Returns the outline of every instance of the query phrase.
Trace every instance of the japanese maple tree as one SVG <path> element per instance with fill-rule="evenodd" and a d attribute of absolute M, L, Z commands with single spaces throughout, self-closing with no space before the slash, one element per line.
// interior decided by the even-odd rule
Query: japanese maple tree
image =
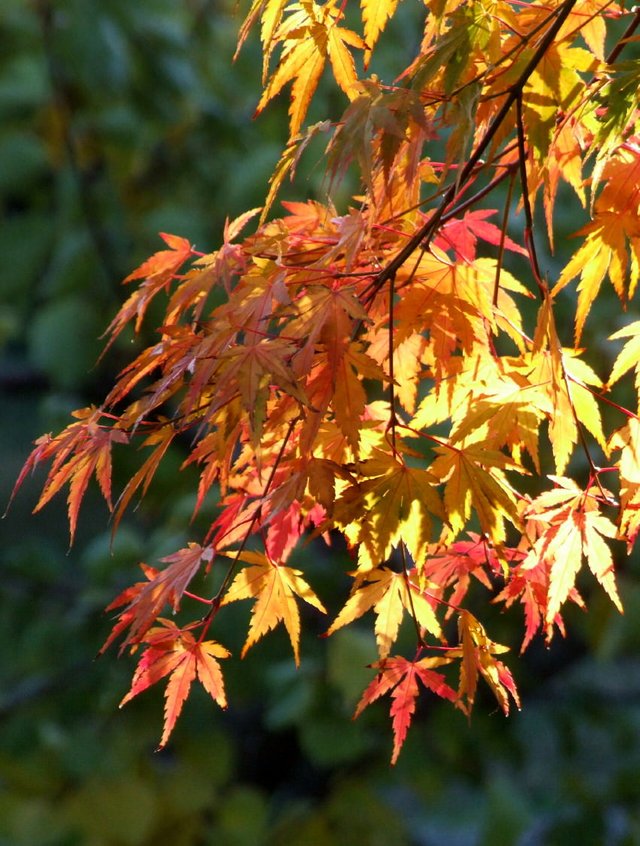
<path fill-rule="evenodd" d="M 618 396 L 620 383 L 640 394 L 640 322 L 621 317 L 635 293 L 640 273 L 640 62 L 633 58 L 640 11 L 611 0 L 424 0 L 420 46 L 395 79 L 383 80 L 368 71 L 380 37 L 398 9 L 398 0 L 254 1 L 240 29 L 238 50 L 253 29 L 259 29 L 264 59 L 257 113 L 288 88 L 290 133 L 263 205 L 227 223 L 219 249 L 202 253 L 186 237 L 162 234 L 165 246 L 124 279 L 132 291 L 108 327 L 109 347 L 127 326 L 139 331 L 151 301 L 161 300 L 165 313 L 154 344 L 137 352 L 99 407 L 82 408 L 63 432 L 38 438 L 15 487 L 42 461 L 50 465 L 36 511 L 66 488 L 72 541 L 83 496 L 94 476 L 118 526 L 126 508 L 146 494 L 157 470 L 177 437 L 191 449 L 184 463 L 199 472 L 195 511 L 213 514 L 207 533 L 157 563 L 141 563 L 143 578 L 111 602 L 117 616 L 108 641 L 140 656 L 126 701 L 166 679 L 165 745 L 196 677 L 220 707 L 227 707 L 222 664 L 231 654 L 217 639 L 216 623 L 231 602 L 253 602 L 243 654 L 278 625 L 284 625 L 298 664 L 302 605 L 327 615 L 327 636 L 361 618 L 372 619 L 380 658 L 355 714 L 389 693 L 396 762 L 422 687 L 470 714 L 480 681 L 487 684 L 504 712 L 521 703 L 504 652 L 465 602 L 472 579 L 484 585 L 488 602 L 521 607 L 524 650 L 537 634 L 549 641 L 562 626 L 566 603 L 584 604 L 576 581 L 588 570 L 621 611 L 613 558 L 631 550 L 640 529 L 640 418 Z M 313 546 L 339 534 L 352 552 L 352 587 L 341 608 L 327 610 L 305 573 L 289 562 L 294 548 L 299 567 Z M 277 217 L 277 196 L 285 179 L 294 179 L 301 156 L 317 138 L 325 138 L 326 200 L 284 203 L 284 214 Z M 567 262 L 550 276 L 539 256 L 557 241 L 556 198 L 563 185 L 572 190 L 588 221 L 575 234 Z M 619 299 L 622 329 L 598 340 L 598 357 L 580 347 L 586 325 L 595 324 L 607 279 Z M 307 113 L 322 75 L 342 91 L 344 112 L 308 126 Z M 112 493 L 112 448 L 119 445 L 146 455 L 122 490 Z M 337 209 L 331 198 L 347 176 L 357 186 L 350 206 Z M 406 655 L 395 647 L 402 621 L 412 621 L 416 642 Z M 558 304 L 574 309 L 573 328 L 558 327 Z M 209 593 L 189 590 L 196 574 Z"/>

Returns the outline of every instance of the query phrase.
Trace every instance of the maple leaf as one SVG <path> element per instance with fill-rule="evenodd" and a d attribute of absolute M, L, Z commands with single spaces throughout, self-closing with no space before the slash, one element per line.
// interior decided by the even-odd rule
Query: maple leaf
<path fill-rule="evenodd" d="M 240 29 L 236 48 L 235 59 L 241 49 L 251 29 L 259 17 L 261 21 L 261 39 L 264 48 L 263 81 L 266 76 L 269 57 L 271 53 L 275 32 L 281 20 L 283 12 L 289 0 L 253 0 L 252 4 Z"/>
<path fill-rule="evenodd" d="M 355 353 L 354 365 L 362 364 L 362 358 L 358 358 L 359 346 L 350 347 L 349 340 L 356 320 L 368 322 L 369 318 L 351 286 L 333 287 L 322 285 L 308 285 L 295 301 L 296 317 L 288 326 L 287 335 L 302 339 L 303 344 L 296 358 L 296 364 L 302 370 L 308 370 L 314 362 L 319 363 L 319 353 L 326 354 L 327 376 L 332 388 L 338 376 L 338 372 L 345 356 Z M 318 399 L 316 387 L 315 407 L 325 407 L 327 403 Z M 368 373 L 375 366 L 372 362 L 368 365 L 365 358 L 364 368 Z M 336 247 L 344 248 L 339 239 Z M 319 377 L 315 375 L 314 382 L 320 382 Z"/>
<path fill-rule="evenodd" d="M 602 420 L 597 400 L 593 389 L 603 389 L 604 385 L 598 376 L 588 364 L 577 357 L 577 352 L 572 350 L 563 350 L 563 366 L 567 384 L 567 391 L 576 418 L 593 436 L 606 454 L 607 450 L 606 441 L 602 427 Z"/>
<path fill-rule="evenodd" d="M 577 104 L 584 89 L 579 72 L 594 72 L 598 66 L 598 61 L 589 50 L 571 46 L 566 42 L 559 42 L 551 46 L 532 74 L 525 89 L 525 118 L 527 122 L 528 136 L 535 157 L 541 159 L 547 155 L 559 109 L 569 113 Z"/>
<path fill-rule="evenodd" d="M 299 665 L 300 616 L 296 597 L 300 598 L 323 613 L 327 613 L 325 608 L 302 576 L 301 571 L 275 563 L 262 553 L 246 550 L 239 553 L 229 550 L 223 553 L 228 557 L 250 564 L 238 573 L 222 599 L 221 605 L 248 598 L 255 598 L 248 635 L 241 654 L 243 658 L 249 648 L 280 622 L 283 622 L 290 638 L 296 665 Z"/>
<path fill-rule="evenodd" d="M 265 221 L 281 186 L 287 176 L 293 181 L 300 158 L 311 141 L 321 132 L 328 132 L 331 126 L 330 121 L 322 121 L 316 123 L 290 138 L 269 180 L 269 190 L 265 200 L 260 219 L 261 225 Z"/>
<path fill-rule="evenodd" d="M 544 198 L 544 207 L 547 224 L 547 231 L 552 249 L 554 245 L 554 221 L 553 217 L 556 198 L 560 179 L 569 184 L 575 192 L 583 208 L 586 206 L 586 195 L 582 172 L 583 164 L 580 134 L 581 130 L 574 120 L 567 119 L 553 135 L 546 157 L 539 163 L 545 183 Z"/>
<path fill-rule="evenodd" d="M 125 283 L 141 279 L 144 280 L 123 304 L 105 332 L 110 338 L 107 349 L 126 325 L 135 317 L 135 331 L 139 330 L 150 302 L 160 291 L 166 291 L 180 269 L 193 254 L 193 249 L 189 241 L 182 237 L 160 232 L 160 236 L 170 249 L 156 252 L 125 278 Z"/>
<path fill-rule="evenodd" d="M 358 455 L 361 432 L 361 419 L 364 412 L 367 396 L 361 380 L 362 376 L 368 376 L 374 378 L 380 378 L 382 372 L 379 367 L 367 354 L 362 352 L 359 345 L 352 342 L 344 351 L 336 367 L 332 403 L 335 420 L 347 439 L 355 455 Z"/>
<path fill-rule="evenodd" d="M 361 0 L 362 15 L 364 26 L 364 36 L 366 44 L 365 59 L 365 69 L 368 65 L 371 57 L 371 53 L 381 34 L 384 30 L 388 22 L 394 15 L 398 4 L 398 0 L 385 0 L 385 2 L 380 2 L 380 0 Z"/>
<path fill-rule="evenodd" d="M 171 445 L 176 434 L 176 430 L 169 424 L 151 433 L 143 442 L 142 446 L 155 446 L 154 450 L 147 458 L 137 472 L 130 478 L 118 500 L 113 519 L 112 534 L 115 534 L 122 516 L 132 498 L 137 490 L 141 487 L 141 495 L 144 496 L 162 459 Z"/>
<path fill-rule="evenodd" d="M 375 457 L 360 462 L 359 468 L 364 479 L 346 488 L 334 504 L 333 521 L 342 528 L 351 545 L 359 545 L 359 563 L 363 570 L 371 570 L 377 562 L 388 560 L 393 547 L 403 541 L 414 561 L 421 562 L 431 540 L 431 515 L 442 516 L 442 506 L 436 490 L 434 476 L 428 471 L 407 466 L 388 453 L 377 451 Z"/>
<path fill-rule="evenodd" d="M 546 624 L 552 624 L 558 612 L 573 590 L 584 557 L 589 567 L 618 610 L 623 612 L 616 585 L 612 553 L 604 538 L 616 538 L 616 528 L 608 518 L 601 514 L 597 497 L 588 490 L 584 491 L 573 481 L 564 477 L 553 477 L 558 487 L 541 494 L 531 503 L 526 515 L 528 519 L 541 523 L 545 527 L 523 567 L 534 566 L 540 561 L 544 561 L 550 569 L 546 615 Z"/>
<path fill-rule="evenodd" d="M 250 423 L 252 438 L 255 444 L 260 443 L 266 412 L 266 405 L 274 384 L 304 405 L 308 405 L 308 399 L 298 383 L 290 364 L 291 356 L 296 351 L 291 343 L 283 339 L 264 339 L 248 345 L 237 345 L 222 352 L 220 356 L 221 368 L 224 384 L 228 383 L 232 391 L 237 388 Z"/>
<path fill-rule="evenodd" d="M 227 704 L 222 672 L 218 659 L 229 657 L 230 652 L 215 641 L 196 641 L 188 629 L 179 629 L 172 621 L 158 618 L 160 625 L 151 629 L 146 633 L 145 640 L 148 646 L 143 653 L 135 670 L 130 689 L 120 703 L 121 708 L 133 698 L 163 678 L 169 676 L 165 694 L 165 705 L 164 726 L 159 748 L 163 748 L 168 741 L 196 676 L 210 696 L 225 710 Z"/>
<path fill-rule="evenodd" d="M 295 500 L 288 506 L 278 511 L 273 517 L 269 516 L 265 542 L 265 548 L 269 557 L 273 560 L 277 560 L 284 563 L 287 559 L 300 539 L 305 527 L 300 503 Z"/>
<path fill-rule="evenodd" d="M 272 39 L 283 43 L 282 53 L 277 67 L 266 86 L 255 113 L 260 113 L 271 99 L 276 96 L 287 83 L 292 82 L 290 110 L 290 138 L 299 132 L 327 59 L 330 61 L 336 82 L 349 97 L 357 80 L 353 58 L 347 46 L 365 49 L 366 45 L 355 32 L 338 26 L 339 12 L 335 7 L 335 0 L 331 0 L 322 6 L 311 0 L 302 0 L 289 6 L 289 15 L 274 34 Z"/>
<path fill-rule="evenodd" d="M 488 449 L 481 443 L 474 443 L 459 448 L 453 444 L 434 448 L 438 456 L 430 467 L 431 474 L 445 483 L 444 502 L 447 518 L 453 533 L 457 533 L 464 528 L 470 516 L 472 506 L 476 512 L 483 532 L 497 545 L 505 541 L 504 517 L 517 526 L 520 522 L 513 492 L 501 469 L 515 466 L 503 453 Z"/>
<path fill-rule="evenodd" d="M 608 63 L 606 81 L 600 99 L 607 107 L 598 113 L 599 120 L 595 136 L 595 144 L 597 148 L 596 177 L 600 173 L 610 158 L 618 152 L 637 116 L 637 92 L 640 87 L 640 69 L 637 62 L 633 60 Z"/>
<path fill-rule="evenodd" d="M 391 713 L 394 738 L 394 746 L 391 760 L 392 766 L 396 763 L 413 716 L 419 691 L 418 681 L 441 698 L 454 702 L 457 698 L 455 691 L 447 684 L 443 675 L 432 668 L 448 663 L 448 658 L 428 657 L 412 662 L 400 656 L 393 656 L 370 665 L 380 671 L 365 691 L 356 708 L 354 719 L 358 717 L 366 707 L 381 696 L 390 692 L 392 698 Z"/>
<path fill-rule="evenodd" d="M 474 705 L 479 675 L 481 675 L 489 685 L 504 713 L 508 715 L 510 708 L 509 695 L 520 709 L 520 699 L 512 676 L 508 668 L 494 656 L 508 651 L 508 647 L 494 642 L 489 639 L 483 626 L 471 613 L 463 609 L 459 614 L 458 623 L 460 646 L 446 650 L 445 656 L 451 659 L 461 658 L 458 697 L 459 705 L 469 716 Z"/>
<path fill-rule="evenodd" d="M 128 444 L 129 436 L 119 428 L 102 425 L 100 421 L 103 416 L 101 411 L 92 406 L 71 413 L 79 421 L 71 424 L 54 437 L 49 434 L 38 439 L 14 485 L 9 505 L 27 476 L 43 461 L 53 458 L 42 492 L 33 513 L 40 511 L 68 482 L 69 491 L 67 500 L 70 536 L 70 544 L 74 541 L 80 507 L 91 477 L 95 474 L 102 494 L 110 510 L 112 510 L 111 491 L 111 448 L 114 443 Z"/>
<path fill-rule="evenodd" d="M 539 386 L 546 395 L 540 403 L 540 391 L 532 395 L 532 401 L 549 417 L 549 436 L 558 473 L 563 473 L 570 459 L 578 437 L 577 412 L 570 393 L 567 357 L 558 337 L 552 305 L 552 298 L 547 293 L 539 313 L 531 353 L 526 358 L 530 368 L 527 378 L 531 384 Z M 600 437 L 600 416 L 592 398 L 582 405 L 590 410 L 585 419 L 586 425 Z M 599 383 L 598 379 L 589 368 L 583 367 L 580 374 L 591 383 Z M 583 394 L 589 392 L 584 386 L 580 386 Z M 580 366 L 574 362 L 571 366 L 575 369 Z"/>
<path fill-rule="evenodd" d="M 415 618 L 416 622 L 434 636 L 440 638 L 441 629 L 433 608 L 433 602 L 415 583 L 410 577 L 386 568 L 377 568 L 365 574 L 357 573 L 352 594 L 326 633 L 327 637 L 373 608 L 376 615 L 375 631 L 379 654 L 381 659 L 387 658 L 396 639 L 405 611 Z"/>
<path fill-rule="evenodd" d="M 235 402 L 231 402 L 221 411 L 218 428 L 203 437 L 184 461 L 182 467 L 188 466 L 192 464 L 204 465 L 199 478 L 196 501 L 194 507 L 194 515 L 199 511 L 214 481 L 219 480 L 222 499 L 226 494 L 231 460 L 240 432 L 240 401 L 238 397 Z"/>
<path fill-rule="evenodd" d="M 626 426 L 612 435 L 609 444 L 611 450 L 621 450 L 621 456 L 619 462 L 620 486 L 620 503 L 619 536 L 626 541 L 628 553 L 632 549 L 640 529 L 640 421 L 636 418 L 630 418 Z"/>
<path fill-rule="evenodd" d="M 640 229 L 637 219 L 637 213 L 623 213 L 616 211 L 600 212 L 594 221 L 584 227 L 576 235 L 587 235 L 583 244 L 566 265 L 553 291 L 554 296 L 579 274 L 580 280 L 578 287 L 578 306 L 576 314 L 575 343 L 579 343 L 586 318 L 594 301 L 598 294 L 602 282 L 607 274 L 621 300 L 625 301 L 632 296 L 638 281 L 640 254 Z M 634 258 L 631 266 L 632 274 L 628 292 L 625 286 L 629 261 L 627 247 L 628 242 L 632 245 Z"/>
<path fill-rule="evenodd" d="M 312 457 L 307 466 L 308 484 L 310 492 L 315 501 L 322 505 L 327 513 L 332 512 L 335 499 L 335 484 L 336 476 L 341 470 L 340 466 L 333 462 L 322 458 Z"/>
<path fill-rule="evenodd" d="M 575 234 L 587 236 L 584 242 L 564 268 L 553 291 L 554 296 L 576 277 L 580 276 L 575 326 L 575 344 L 579 343 L 586 318 L 607 274 L 621 302 L 625 303 L 633 296 L 640 278 L 640 225 L 637 220 L 640 203 L 636 188 L 640 175 L 640 148 L 635 145 L 626 145 L 603 166 L 602 177 L 607 183 L 595 202 L 595 219 Z"/>
<path fill-rule="evenodd" d="M 481 442 L 495 449 L 508 448 L 516 465 L 520 464 L 523 449 L 528 452 L 538 473 L 539 467 L 538 444 L 540 423 L 545 416 L 542 407 L 551 415 L 553 409 L 544 392 L 536 386 L 519 380 L 515 372 L 513 378 L 497 379 L 466 402 L 466 413 L 459 419 L 453 418 L 451 443 Z"/>
<path fill-rule="evenodd" d="M 634 321 L 616 332 L 609 336 L 609 340 L 618 340 L 624 338 L 629 338 L 617 356 L 612 368 L 611 374 L 608 381 L 608 388 L 612 387 L 623 375 L 633 368 L 635 371 L 635 385 L 638 392 L 640 392 L 640 321 Z"/>
<path fill-rule="evenodd" d="M 476 256 L 478 237 L 482 239 L 487 243 L 497 246 L 503 243 L 505 248 L 522 255 L 527 255 L 526 250 L 507 236 L 503 236 L 500 228 L 485 219 L 495 214 L 497 210 L 489 209 L 466 212 L 462 218 L 452 218 L 445 223 L 434 240 L 434 244 L 445 250 L 452 248 L 463 261 L 474 261 Z"/>
<path fill-rule="evenodd" d="M 603 15 L 608 5 L 607 0 L 579 0 L 573 8 L 568 18 L 567 26 L 578 26 L 581 35 L 597 59 L 604 62 L 605 54 L 606 25 Z"/>
<path fill-rule="evenodd" d="M 232 243 L 251 219 L 261 212 L 260 208 L 255 208 L 243 213 L 233 220 L 226 219 L 223 230 L 223 243 L 217 251 L 208 255 L 199 255 L 193 260 L 191 269 L 181 275 L 168 304 L 164 322 L 165 326 L 176 324 L 188 311 L 194 321 L 198 321 L 202 316 L 209 295 L 214 286 L 220 284 L 229 294 L 233 279 L 239 277 L 246 269 L 246 258 L 242 245 Z"/>
<path fill-rule="evenodd" d="M 548 645 L 551 641 L 554 631 L 554 624 L 560 630 L 561 634 L 565 634 L 564 623 L 559 611 L 552 619 L 548 613 L 549 600 L 550 570 L 549 563 L 537 555 L 539 545 L 534 544 L 528 555 L 522 550 L 518 550 L 520 563 L 510 570 L 508 580 L 502 591 L 494 598 L 494 602 L 504 602 L 507 609 L 518 600 L 524 608 L 525 630 L 520 652 L 524 652 L 538 631 L 543 631 Z M 584 602 L 574 586 L 569 593 L 568 598 L 576 603 L 579 607 L 584 608 Z"/>
<path fill-rule="evenodd" d="M 135 644 L 141 641 L 165 607 L 169 604 L 175 613 L 178 609 L 183 595 L 189 584 L 204 562 L 210 567 L 213 555 L 212 549 L 190 542 L 188 546 L 159 560 L 170 565 L 161 571 L 142 565 L 148 581 L 139 583 L 125 591 L 108 606 L 107 610 L 126 605 L 106 642 L 100 651 L 105 651 L 118 635 L 128 628 L 128 633 L 120 648 L 120 652 L 129 644 Z"/>
<path fill-rule="evenodd" d="M 448 599 L 447 619 L 453 614 L 456 607 L 460 605 L 468 590 L 472 576 L 488 589 L 492 589 L 491 577 L 500 577 L 504 575 L 504 570 L 497 552 L 488 544 L 487 540 L 476 533 L 469 532 L 470 541 L 458 541 L 445 548 L 437 544 L 431 545 L 426 559 L 419 574 L 430 583 L 429 592 L 439 595 L 452 585 L 453 589 Z M 511 563 L 514 557 L 514 550 L 509 550 L 506 555 Z"/>

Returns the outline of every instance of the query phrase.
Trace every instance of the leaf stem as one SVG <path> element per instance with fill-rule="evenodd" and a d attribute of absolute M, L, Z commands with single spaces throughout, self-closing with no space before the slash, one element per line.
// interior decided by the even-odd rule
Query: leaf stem
<path fill-rule="evenodd" d="M 407 590 L 412 618 L 416 632 L 418 647 L 418 651 L 426 646 L 417 617 L 413 600 L 412 589 L 412 584 L 409 578 L 409 570 L 407 556 L 406 545 L 402 539 L 399 544 L 399 548 L 402 560 L 402 574 Z"/>

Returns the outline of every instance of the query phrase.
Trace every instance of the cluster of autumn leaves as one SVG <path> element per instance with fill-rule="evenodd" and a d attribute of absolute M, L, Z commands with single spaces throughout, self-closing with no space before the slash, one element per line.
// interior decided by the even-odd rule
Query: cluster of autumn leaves
<path fill-rule="evenodd" d="M 551 639 L 566 601 L 584 604 L 575 582 L 585 564 L 620 610 L 612 550 L 621 539 L 631 548 L 640 529 L 640 432 L 637 414 L 612 400 L 611 388 L 632 368 L 640 390 L 640 322 L 630 323 L 611 338 L 625 340 L 605 384 L 577 347 L 592 306 L 607 276 L 623 304 L 633 297 L 640 272 L 640 139 L 637 132 L 640 69 L 618 58 L 640 17 L 607 0 L 517 3 L 482 0 L 427 2 L 421 49 L 394 84 L 358 77 L 353 51 L 363 50 L 365 66 L 398 1 L 362 1 L 363 36 L 344 26 L 346 4 L 255 0 L 241 31 L 240 44 L 258 20 L 264 49 L 264 90 L 258 110 L 291 83 L 290 138 L 273 177 L 266 205 L 226 224 L 222 247 L 210 254 L 199 253 L 183 236 L 163 235 L 166 245 L 124 280 L 136 286 L 110 325 L 110 344 L 130 325 L 139 330 L 150 302 L 163 297 L 166 310 L 156 343 L 138 352 L 100 406 L 83 409 L 61 434 L 40 437 L 17 483 L 42 461 L 52 462 L 37 509 L 67 486 L 72 539 L 87 483 L 95 476 L 117 526 L 131 500 L 143 496 L 176 437 L 192 445 L 185 462 L 200 472 L 195 510 L 212 515 L 207 536 L 166 558 L 111 603 L 118 616 L 105 648 L 119 637 L 123 648 L 142 651 L 126 701 L 168 676 L 162 745 L 166 744 L 195 677 L 223 708 L 226 700 L 220 662 L 229 651 L 210 637 L 217 616 L 232 601 L 253 600 L 244 653 L 279 623 L 285 625 L 298 664 L 302 601 L 323 614 L 327 610 L 290 558 L 295 548 L 300 567 L 311 550 L 304 539 L 343 535 L 353 554 L 352 591 L 328 628 L 327 635 L 373 611 L 379 660 L 355 713 L 389 693 L 396 760 L 410 724 L 420 685 L 471 713 L 480 677 L 489 685 L 505 714 L 519 700 L 512 674 L 499 657 L 505 651 L 464 604 L 472 578 L 493 592 L 493 601 L 524 608 L 524 649 L 538 632 Z M 268 221 L 267 212 L 284 178 L 293 175 L 309 140 L 326 133 L 329 188 L 355 167 L 363 191 L 342 214 L 329 202 L 286 203 L 286 215 Z M 591 216 L 570 259 L 552 286 L 540 271 L 532 209 L 540 196 L 551 241 L 559 183 L 568 183 Z M 307 109 L 326 64 L 350 102 L 340 122 L 303 127 Z M 145 448 L 148 455 L 113 502 L 111 487 L 112 447 Z M 574 347 L 556 327 L 556 297 L 578 276 Z M 403 620 L 413 622 L 417 646 L 411 659 L 393 653 Z M 202 611 L 184 625 L 162 615 L 189 605 Z M 523 235 L 506 232 L 517 197 L 524 222 Z M 629 18 L 628 30 L 606 54 L 608 31 Z M 199 573 L 207 574 L 210 595 L 194 595 L 189 585 Z M 608 437 L 602 423 L 604 404 L 620 422 Z M 240 234 L 262 212 L 254 235 Z M 504 208 L 486 208 L 487 196 Z"/>

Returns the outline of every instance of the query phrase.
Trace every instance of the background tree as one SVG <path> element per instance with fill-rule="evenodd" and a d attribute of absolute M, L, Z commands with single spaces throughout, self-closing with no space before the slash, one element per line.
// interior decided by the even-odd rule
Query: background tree
<path fill-rule="evenodd" d="M 357 708 L 391 691 L 395 761 L 414 710 L 418 681 L 470 712 L 479 675 L 485 677 L 505 712 L 516 685 L 479 618 L 483 603 L 464 599 L 471 574 L 510 604 L 521 599 L 526 611 L 525 645 L 540 628 L 550 638 L 566 600 L 581 602 L 574 583 L 583 558 L 615 603 L 620 605 L 606 539 L 618 535 L 633 543 L 633 416 L 608 395 L 601 380 L 555 327 L 556 295 L 580 272 L 576 342 L 605 272 L 624 299 L 635 287 L 635 101 L 625 95 L 636 68 L 614 63 L 625 42 L 615 35 L 607 58 L 604 52 L 604 16 L 623 17 L 618 8 L 585 11 L 567 2 L 553 9 L 531 5 L 517 15 L 507 4 L 496 16 L 478 8 L 430 10 L 421 55 L 405 73 L 406 85 L 387 89 L 376 77 L 358 82 L 346 45 L 369 53 L 387 17 L 375 22 L 366 6 L 364 40 L 342 24 L 341 9 L 302 4 L 279 22 L 282 6 L 257 4 L 267 59 L 282 40 L 282 51 L 260 105 L 292 81 L 291 138 L 272 180 L 271 198 L 309 140 L 332 129 L 323 123 L 296 137 L 322 65 L 329 61 L 351 104 L 329 141 L 330 174 L 336 182 L 353 160 L 359 165 L 364 200 L 345 213 L 317 202 L 291 206 L 288 215 L 234 245 L 247 214 L 226 228 L 224 248 L 210 256 L 199 255 L 185 238 L 165 236 L 168 245 L 129 277 L 143 280 L 110 326 L 116 343 L 128 320 L 140 324 L 151 298 L 178 277 L 162 325 L 161 341 L 141 350 L 100 409 L 85 410 L 59 437 L 41 439 L 25 469 L 54 456 L 40 506 L 69 481 L 69 517 L 73 537 L 80 502 L 93 472 L 110 503 L 110 446 L 143 437 L 152 455 L 130 475 L 115 509 L 116 526 L 134 495 L 144 492 L 171 442 L 193 436 L 184 465 L 201 464 L 195 511 L 206 510 L 213 485 L 220 486 L 223 510 L 203 517 L 204 541 L 163 557 L 164 570 L 144 567 L 146 580 L 124 592 L 113 636 L 124 635 L 126 645 L 146 645 L 128 698 L 168 675 L 164 744 L 194 676 L 224 705 L 219 663 L 228 650 L 209 639 L 210 626 L 233 639 L 238 617 L 222 622 L 233 599 L 256 598 L 244 651 L 281 620 L 298 659 L 299 619 L 294 593 L 324 611 L 305 579 L 313 583 L 308 550 L 295 558 L 306 567 L 303 578 L 287 560 L 304 529 L 342 534 L 358 552 L 353 592 L 329 629 L 334 633 L 370 608 L 376 612 L 377 675 Z M 542 192 L 550 233 L 559 179 L 566 180 L 583 200 L 583 177 L 592 174 L 592 224 L 551 291 L 540 271 L 540 240 L 531 209 Z M 178 608 L 183 598 L 206 601 L 209 609 L 196 625 L 155 622 L 167 605 Z M 632 421 L 606 440 L 596 395 Z M 475 208 L 504 183 L 502 227 L 489 225 L 490 210 Z M 597 450 L 623 455 L 606 469 L 621 476 L 620 490 L 605 489 Z M 508 223 L 518 177 L 522 189 L 524 236 Z M 397 635 L 408 646 L 412 634 L 398 630 L 402 615 L 414 620 L 412 652 L 389 657 Z M 615 361 L 610 385 L 635 363 L 633 341 Z M 521 279 L 537 288 L 540 304 L 520 311 L 510 293 L 532 293 Z M 527 255 L 529 271 L 506 264 L 505 251 Z M 551 455 L 537 449 L 541 429 L 551 442 Z M 444 681 L 451 664 L 460 666 L 457 685 Z M 219 571 L 214 599 L 201 595 Z M 264 551 L 246 546 L 255 533 Z M 608 85 L 606 108 L 595 98 Z M 582 34 L 588 50 L 572 43 Z M 236 563 L 219 573 L 225 557 Z"/>

